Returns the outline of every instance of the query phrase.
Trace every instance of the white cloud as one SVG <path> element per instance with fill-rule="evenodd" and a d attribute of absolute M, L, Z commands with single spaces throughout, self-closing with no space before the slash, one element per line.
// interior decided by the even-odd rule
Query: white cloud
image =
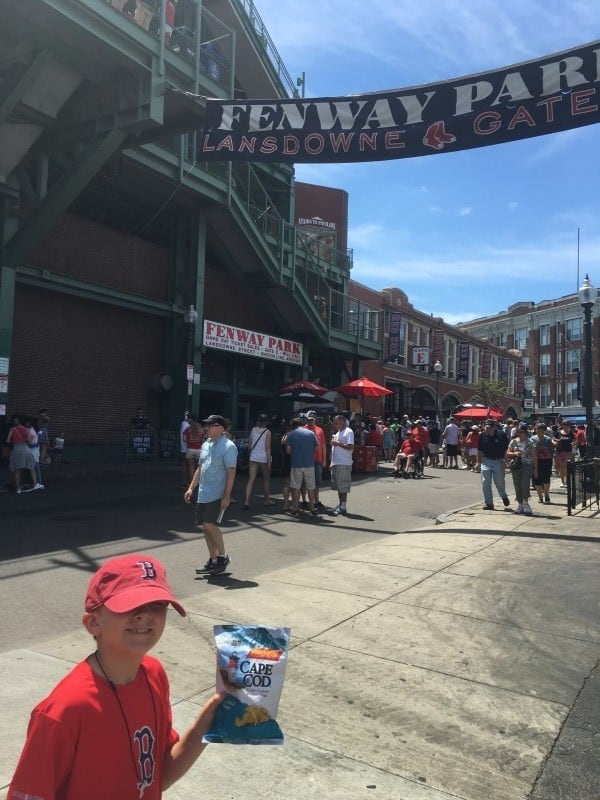
<path fill-rule="evenodd" d="M 466 216 L 470 215 L 472 211 L 472 207 L 463 207 L 458 211 L 459 216 Z"/>

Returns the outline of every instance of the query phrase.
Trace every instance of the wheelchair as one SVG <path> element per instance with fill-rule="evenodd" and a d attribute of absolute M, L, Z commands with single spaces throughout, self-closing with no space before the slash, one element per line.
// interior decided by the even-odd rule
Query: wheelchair
<path fill-rule="evenodd" d="M 415 457 L 411 465 L 407 468 L 403 462 L 399 470 L 394 470 L 393 477 L 398 477 L 418 479 L 424 477 L 424 471 L 425 461 L 423 453 L 419 452 Z"/>

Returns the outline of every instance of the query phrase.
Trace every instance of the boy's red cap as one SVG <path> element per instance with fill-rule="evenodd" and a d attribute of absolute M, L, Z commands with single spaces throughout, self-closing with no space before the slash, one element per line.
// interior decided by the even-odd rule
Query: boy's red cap
<path fill-rule="evenodd" d="M 159 601 L 169 602 L 182 617 L 186 615 L 184 608 L 175 598 L 167 582 L 165 569 L 159 561 L 152 556 L 135 554 L 110 559 L 101 566 L 91 579 L 85 599 L 85 610 L 89 612 L 104 604 L 111 612 L 124 613 L 146 604 Z"/>

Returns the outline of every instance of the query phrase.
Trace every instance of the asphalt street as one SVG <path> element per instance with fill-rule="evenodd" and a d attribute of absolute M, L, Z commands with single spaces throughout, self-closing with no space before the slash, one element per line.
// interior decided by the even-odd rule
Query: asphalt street
<path fill-rule="evenodd" d="M 207 591 L 206 583 L 195 581 L 194 568 L 206 561 L 205 545 L 194 524 L 194 509 L 184 503 L 179 471 L 157 465 L 130 465 L 94 474 L 75 468 L 45 476 L 47 490 L 23 495 L 0 495 L 3 533 L 0 537 L 0 595 L 4 612 L 0 650 L 29 645 L 46 637 L 49 629 L 58 632 L 70 630 L 89 576 L 106 557 L 126 552 L 151 550 L 169 565 L 169 576 L 175 591 L 183 596 Z M 478 477 L 465 471 L 429 470 L 425 478 L 415 481 L 393 480 L 390 465 L 382 465 L 380 473 L 355 475 L 355 484 L 361 487 L 360 501 L 350 497 L 350 515 L 341 519 L 324 512 L 316 522 L 305 517 L 295 524 L 282 510 L 280 477 L 274 476 L 272 492 L 278 505 L 265 510 L 260 496 L 255 496 L 250 512 L 244 510 L 240 501 L 229 508 L 222 527 L 232 560 L 231 573 L 248 581 L 255 575 L 336 552 L 341 549 L 422 525 L 451 509 L 474 502 L 479 496 Z M 322 502 L 333 508 L 336 496 L 327 486 L 322 492 Z M 242 500 L 246 477 L 242 472 L 236 480 L 235 495 Z M 378 526 L 382 502 L 394 525 Z M 20 620 L 24 611 L 29 621 L 25 627 Z"/>

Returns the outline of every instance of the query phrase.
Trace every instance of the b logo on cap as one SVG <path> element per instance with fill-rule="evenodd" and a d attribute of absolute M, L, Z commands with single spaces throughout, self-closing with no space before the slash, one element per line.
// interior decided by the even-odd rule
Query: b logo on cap
<path fill-rule="evenodd" d="M 141 566 L 143 571 L 142 576 L 142 580 L 156 580 L 158 576 L 155 568 L 153 562 L 149 561 L 139 561 L 135 564 Z"/>

